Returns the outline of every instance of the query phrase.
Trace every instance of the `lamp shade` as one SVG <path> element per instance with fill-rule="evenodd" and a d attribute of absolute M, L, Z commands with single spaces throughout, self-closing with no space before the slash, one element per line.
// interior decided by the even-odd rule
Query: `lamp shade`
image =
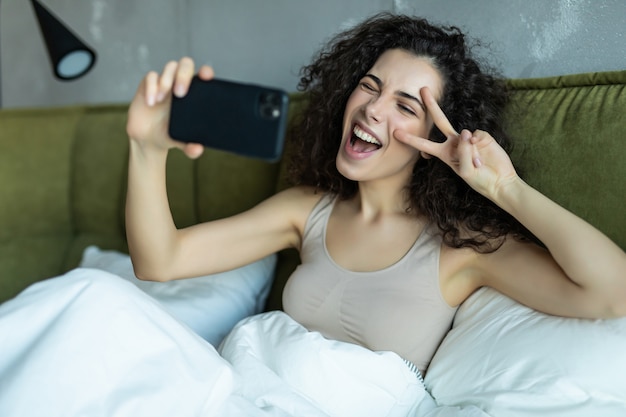
<path fill-rule="evenodd" d="M 95 63 L 96 57 L 94 50 L 89 47 L 81 40 L 56 17 L 46 8 L 36 0 L 31 1 L 39 23 L 42 36 L 44 39 L 55 76 L 61 80 L 72 80 L 80 77 L 89 71 Z"/>

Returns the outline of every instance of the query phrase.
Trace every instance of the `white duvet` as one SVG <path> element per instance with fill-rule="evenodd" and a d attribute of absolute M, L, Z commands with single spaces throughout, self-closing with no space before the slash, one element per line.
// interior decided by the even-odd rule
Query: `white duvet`
<path fill-rule="evenodd" d="M 32 286 L 17 297 L 0 306 L 0 417 L 105 416 L 153 417 L 222 416 L 485 416 L 476 406 L 437 406 L 419 378 L 400 357 L 390 352 L 373 352 L 355 345 L 326 340 L 317 333 L 308 331 L 281 312 L 266 313 L 248 318 L 238 324 L 220 346 L 220 352 L 164 310 L 159 303 L 128 282 L 107 272 L 84 268 Z"/>

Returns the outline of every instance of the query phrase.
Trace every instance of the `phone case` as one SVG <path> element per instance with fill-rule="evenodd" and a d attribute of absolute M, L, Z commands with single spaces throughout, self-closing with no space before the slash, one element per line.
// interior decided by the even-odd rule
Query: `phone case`
<path fill-rule="evenodd" d="M 272 162 L 277 161 L 282 153 L 287 122 L 288 94 L 280 89 L 217 79 L 206 81 L 200 79 L 196 76 L 192 81 L 187 95 L 181 98 L 173 96 L 169 127 L 169 133 L 172 138 L 179 141 L 200 143 L 204 146 Z"/>

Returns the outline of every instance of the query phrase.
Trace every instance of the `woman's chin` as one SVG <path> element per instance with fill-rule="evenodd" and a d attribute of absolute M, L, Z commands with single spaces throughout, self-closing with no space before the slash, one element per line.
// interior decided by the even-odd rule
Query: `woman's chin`
<path fill-rule="evenodd" d="M 349 180 L 355 181 L 357 182 L 361 180 L 358 172 L 358 168 L 350 164 L 339 155 L 336 160 L 336 167 L 339 173 L 344 177 Z"/>

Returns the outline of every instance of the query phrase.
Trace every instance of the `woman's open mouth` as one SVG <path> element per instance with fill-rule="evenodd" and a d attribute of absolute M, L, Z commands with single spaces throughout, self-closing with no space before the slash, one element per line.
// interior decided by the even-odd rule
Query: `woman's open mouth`
<path fill-rule="evenodd" d="M 350 145 L 353 151 L 360 153 L 366 153 L 375 151 L 381 148 L 382 146 L 381 142 L 373 136 L 365 131 L 356 124 L 353 129 L 352 134 L 350 140 Z"/>

